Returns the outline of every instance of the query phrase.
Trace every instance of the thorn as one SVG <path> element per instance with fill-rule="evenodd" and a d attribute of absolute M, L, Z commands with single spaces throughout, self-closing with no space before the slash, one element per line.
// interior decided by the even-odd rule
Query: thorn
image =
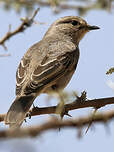
<path fill-rule="evenodd" d="M 88 126 L 85 132 L 86 135 L 88 131 L 92 124 L 92 121 L 98 109 L 96 107 L 91 117 L 91 121 Z"/>
<path fill-rule="evenodd" d="M 71 117 L 73 116 L 68 113 L 64 114 L 70 117 Z"/>
<path fill-rule="evenodd" d="M 92 124 L 92 121 L 91 121 L 88 126 L 85 132 L 86 135 L 89 129 Z"/>
<path fill-rule="evenodd" d="M 33 108 L 37 108 L 36 107 L 33 102 Z"/>
<path fill-rule="evenodd" d="M 33 107 L 32 110 L 38 110 L 39 107 L 34 105 L 33 103 Z"/>
<path fill-rule="evenodd" d="M 26 119 L 24 119 L 25 123 L 27 122 Z"/>
<path fill-rule="evenodd" d="M 6 50 L 7 51 L 8 50 L 4 43 L 2 45 L 5 51 Z"/>
<path fill-rule="evenodd" d="M 82 128 L 79 128 L 78 131 L 77 135 L 79 139 L 80 138 L 82 137 Z"/>
<path fill-rule="evenodd" d="M 40 9 L 41 8 L 37 8 L 34 13 L 32 17 L 30 18 L 33 20 L 37 14 Z"/>
<path fill-rule="evenodd" d="M 58 129 L 59 133 L 61 130 L 60 126 Z"/>
<path fill-rule="evenodd" d="M 8 34 L 9 33 L 11 32 L 11 24 L 9 24 Z"/>

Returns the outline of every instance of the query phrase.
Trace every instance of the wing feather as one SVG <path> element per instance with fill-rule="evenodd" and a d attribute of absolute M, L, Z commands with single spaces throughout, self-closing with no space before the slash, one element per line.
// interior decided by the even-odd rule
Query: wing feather
<path fill-rule="evenodd" d="M 39 91 L 43 89 L 47 84 L 47 86 L 51 83 L 52 83 L 62 76 L 67 69 L 72 63 L 73 56 L 72 56 L 67 53 L 68 54 L 66 54 L 62 56 L 60 56 L 54 60 L 51 61 L 46 64 L 42 65 L 43 66 L 38 66 L 34 71 L 31 76 L 31 80 L 28 85 L 27 85 L 25 90 L 25 94 L 27 94 Z M 39 69 L 40 67 L 40 71 Z"/>
<path fill-rule="evenodd" d="M 16 94 L 17 96 L 20 92 L 24 82 L 25 82 L 27 75 L 27 71 L 30 61 L 30 59 L 26 57 L 24 57 L 22 58 L 17 70 L 16 75 Z"/>

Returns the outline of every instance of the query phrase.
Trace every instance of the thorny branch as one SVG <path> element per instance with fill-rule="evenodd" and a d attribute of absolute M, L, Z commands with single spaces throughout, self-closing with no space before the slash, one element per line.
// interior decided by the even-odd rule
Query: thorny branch
<path fill-rule="evenodd" d="M 98 109 L 106 105 L 113 104 L 114 104 L 114 97 L 104 98 L 95 99 L 91 100 L 86 100 L 86 92 L 83 92 L 81 96 L 82 97 L 77 97 L 77 99 L 71 103 L 64 105 L 64 111 L 63 111 L 64 113 L 62 114 L 70 116 L 69 115 L 69 111 L 77 109 L 84 108 L 92 107 L 96 109 Z M 38 108 L 40 107 L 33 107 L 30 111 L 29 110 L 30 114 L 31 115 L 27 114 L 27 117 L 32 116 L 34 116 L 46 114 L 55 114 L 56 112 L 57 106 L 52 106 L 50 107 L 44 107 Z M 4 118 L 6 114 L 1 114 L 0 117 L 0 122 L 5 120 L 4 119 Z"/>
<path fill-rule="evenodd" d="M 12 37 L 13 36 L 21 32 L 23 32 L 29 27 L 33 24 L 34 20 L 35 17 L 39 10 L 39 9 L 40 8 L 36 9 L 32 17 L 31 18 L 25 17 L 27 18 L 21 18 L 22 23 L 13 31 L 11 31 L 11 25 L 9 25 L 9 29 L 7 33 L 5 34 L 3 38 L 1 38 L 0 42 L 0 46 L 1 45 L 6 49 L 7 49 L 5 45 L 5 41 L 6 41 Z"/>
<path fill-rule="evenodd" d="M 18 138 L 16 137 L 20 138 L 31 137 L 35 137 L 47 131 L 55 129 L 66 128 L 70 128 L 79 129 L 83 127 L 88 125 L 91 121 L 92 119 L 92 122 L 97 123 L 102 123 L 106 124 L 109 120 L 114 119 L 114 110 L 111 111 L 105 112 L 104 112 L 97 114 L 93 117 L 91 115 L 89 116 L 79 118 L 75 119 L 71 119 L 65 120 L 62 121 L 56 118 L 53 118 L 47 122 L 41 125 L 36 126 L 34 127 L 18 129 L 19 130 L 4 130 L 0 131 L 0 138 Z"/>
<path fill-rule="evenodd" d="M 30 11 L 34 9 L 34 6 L 47 7 L 51 8 L 54 13 L 58 13 L 64 10 L 64 11 L 66 10 L 73 9 L 71 10 L 75 10 L 79 13 L 78 14 L 82 15 L 86 14 L 86 12 L 90 11 L 92 9 L 101 9 L 111 11 L 111 7 L 112 9 L 113 7 L 112 3 L 113 5 L 114 0 L 88 0 L 90 1 L 86 0 L 74 0 L 74 1 L 72 0 L 73 3 L 69 3 L 72 1 L 68 0 L 61 1 L 59 0 L 29 0 L 30 1 L 24 0 L 16 0 L 11 3 L 10 1 L 1 0 L 3 3 L 4 8 L 10 8 L 11 10 L 12 6 L 17 12 L 20 12 L 23 7 L 26 11 Z M 6 5 L 7 7 L 5 7 Z M 19 7 L 16 7 L 17 6 Z"/>
<path fill-rule="evenodd" d="M 62 2 L 56 0 L 56 1 L 51 0 L 49 1 L 40 1 L 40 0 L 36 2 L 38 4 L 43 7 L 47 6 L 51 6 L 53 9 L 54 7 L 56 8 L 52 10 L 56 13 L 57 13 L 61 11 L 62 10 L 71 10 L 69 9 L 73 10 L 77 10 L 80 15 L 83 15 L 88 11 L 92 9 L 106 9 L 110 11 L 112 6 L 112 2 L 111 0 L 105 1 L 107 0 L 102 1 L 104 0 L 100 1 L 95 1 L 93 4 L 92 1 L 88 3 L 87 4 L 86 6 L 80 5 L 74 4 L 76 3 L 72 4 L 67 3 L 67 1 L 62 3 Z M 87 2 L 84 0 L 83 3 Z M 58 7 L 58 11 L 57 9 Z"/>

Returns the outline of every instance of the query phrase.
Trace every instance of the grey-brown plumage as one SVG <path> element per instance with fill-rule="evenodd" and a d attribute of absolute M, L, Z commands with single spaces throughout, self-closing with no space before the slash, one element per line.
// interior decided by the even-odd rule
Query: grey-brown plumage
<path fill-rule="evenodd" d="M 67 16 L 62 18 L 61 18 L 54 22 L 50 27 L 44 36 L 42 40 L 31 47 L 26 53 L 22 59 L 17 70 L 16 77 L 17 82 L 16 85 L 16 98 L 12 105 L 11 106 L 7 114 L 5 119 L 5 123 L 10 125 L 11 128 L 15 128 L 19 127 L 22 123 L 27 113 L 33 102 L 38 95 L 42 93 L 51 93 L 64 89 L 70 80 L 76 68 L 78 62 L 79 56 L 79 50 L 78 45 L 80 41 L 87 32 L 91 30 L 98 29 L 100 28 L 96 26 L 91 26 L 86 23 L 82 18 L 73 16 Z"/>

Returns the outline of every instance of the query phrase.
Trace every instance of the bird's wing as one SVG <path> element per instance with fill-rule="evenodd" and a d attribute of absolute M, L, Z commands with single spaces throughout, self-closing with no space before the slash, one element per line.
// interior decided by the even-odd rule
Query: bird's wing
<path fill-rule="evenodd" d="M 77 53 L 77 57 L 77 61 L 73 61 L 76 60 L 75 56 L 76 52 L 76 50 L 72 51 L 74 52 L 68 52 L 62 55 L 60 55 L 57 57 L 41 65 L 38 65 L 33 72 L 32 72 L 30 81 L 29 82 L 26 87 L 25 92 L 25 94 L 29 94 L 35 92 L 39 92 L 48 87 L 54 84 L 55 81 L 56 83 L 56 80 L 63 76 L 67 71 L 68 69 L 69 71 L 69 66 L 73 66 L 74 70 L 76 66 L 78 61 L 79 55 L 79 53 Z"/>
<path fill-rule="evenodd" d="M 30 48 L 26 54 L 25 54 L 20 63 L 16 74 L 16 82 L 17 80 L 16 87 L 16 95 L 20 95 L 22 91 L 24 94 L 29 94 L 34 92 L 38 92 L 42 90 L 50 85 L 62 76 L 66 72 L 68 67 L 76 60 L 75 62 L 76 66 L 78 61 L 79 56 L 79 52 L 78 48 L 70 50 L 69 47 L 70 46 L 64 47 L 64 45 L 60 45 L 52 48 L 54 49 L 52 50 L 50 49 L 48 45 L 50 44 L 48 44 L 42 47 L 41 48 L 41 44 L 37 43 L 37 44 Z M 75 59 L 75 55 L 77 56 Z M 76 53 L 77 51 L 77 55 Z"/>
<path fill-rule="evenodd" d="M 33 55 L 35 52 L 36 50 L 37 52 L 37 54 L 40 60 L 42 61 L 42 59 L 45 55 L 46 54 L 42 55 L 42 53 L 39 49 L 40 42 L 39 42 L 35 44 L 30 48 L 28 50 L 25 54 L 21 60 L 16 73 L 16 95 L 20 95 L 22 91 L 23 87 L 25 84 L 27 80 L 30 73 L 29 69 L 30 69 L 31 64 L 35 64 L 34 63 Z M 39 64 L 39 61 L 37 61 L 38 63 L 36 64 Z M 32 62 L 32 58 L 33 60 Z"/>
<path fill-rule="evenodd" d="M 21 61 L 18 67 L 16 74 L 16 95 L 20 94 L 21 89 L 27 77 L 27 70 L 29 66 L 30 60 L 29 56 L 28 58 L 24 56 L 21 60 Z"/>

